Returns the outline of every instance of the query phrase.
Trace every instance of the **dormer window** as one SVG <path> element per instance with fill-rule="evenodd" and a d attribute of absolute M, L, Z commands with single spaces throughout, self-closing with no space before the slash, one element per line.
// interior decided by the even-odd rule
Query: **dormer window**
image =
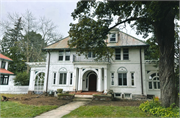
<path fill-rule="evenodd" d="M 110 42 L 115 42 L 116 40 L 116 33 L 112 33 L 111 35 L 110 33 Z"/>

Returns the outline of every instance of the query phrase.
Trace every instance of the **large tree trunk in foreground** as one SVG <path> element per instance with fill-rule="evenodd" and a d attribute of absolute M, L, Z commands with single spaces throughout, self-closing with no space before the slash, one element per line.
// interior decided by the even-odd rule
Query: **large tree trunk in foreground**
<path fill-rule="evenodd" d="M 165 107 L 169 107 L 173 102 L 174 104 L 176 100 L 175 95 L 175 87 L 174 68 L 174 44 L 175 40 L 174 33 L 174 16 L 170 9 L 165 18 L 160 21 L 156 22 L 154 26 L 155 32 L 155 36 L 156 36 L 159 47 L 160 53 L 159 72 L 160 83 L 161 93 L 161 97 L 162 105 Z"/>

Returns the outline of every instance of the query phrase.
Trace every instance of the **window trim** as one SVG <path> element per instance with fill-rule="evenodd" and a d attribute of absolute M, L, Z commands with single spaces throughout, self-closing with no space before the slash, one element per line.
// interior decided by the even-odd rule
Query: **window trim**
<path fill-rule="evenodd" d="M 117 33 L 113 32 L 114 33 L 110 33 L 109 36 L 109 42 L 117 42 Z M 116 39 L 112 41 L 111 39 Z M 114 37 L 112 36 L 115 35 Z"/>
<path fill-rule="evenodd" d="M 118 72 L 118 86 L 127 86 L 127 72 Z M 119 75 L 120 74 L 122 74 L 122 79 L 121 77 L 122 81 L 121 79 L 122 82 L 122 85 L 119 84 L 119 78 L 120 80 Z M 126 85 L 124 85 L 124 78 L 123 77 L 125 73 L 126 75 Z"/>
<path fill-rule="evenodd" d="M 1 85 L 8 85 L 9 83 L 9 75 L 2 75 L 1 73 L 0 77 L 0 81 L 1 79 L 0 84 Z M 5 77 L 6 76 L 8 77 Z M 6 80 L 6 81 L 5 82 L 5 80 Z"/>
<path fill-rule="evenodd" d="M 65 50 L 65 61 L 70 61 L 70 50 Z M 66 58 L 69 57 L 68 59 Z"/>
<path fill-rule="evenodd" d="M 65 72 L 60 72 L 59 75 L 59 85 L 66 85 L 67 83 L 67 73 Z M 60 82 L 61 76 L 61 74 L 63 74 L 62 81 L 62 83 L 60 83 L 61 81 Z M 66 73 L 66 79 L 64 76 Z M 65 80 L 65 84 L 64 82 Z"/>
<path fill-rule="evenodd" d="M 6 68 L 6 61 L 2 60 L 1 64 L 1 68 L 4 69 Z"/>
<path fill-rule="evenodd" d="M 59 52 L 58 61 L 64 61 L 64 50 L 60 50 Z M 60 56 L 62 59 L 63 60 L 60 60 Z"/>

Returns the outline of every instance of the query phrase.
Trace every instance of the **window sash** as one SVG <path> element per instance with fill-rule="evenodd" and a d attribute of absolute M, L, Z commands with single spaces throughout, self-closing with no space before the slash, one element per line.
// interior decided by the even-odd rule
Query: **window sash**
<path fill-rule="evenodd" d="M 121 60 L 121 49 L 115 49 L 115 59 L 117 60 Z"/>
<path fill-rule="evenodd" d="M 9 75 L 0 75 L 0 80 L 1 78 L 0 83 L 0 85 L 8 85 L 9 79 Z"/>
<path fill-rule="evenodd" d="M 54 73 L 53 85 L 54 84 L 56 83 L 56 73 Z"/>
<path fill-rule="evenodd" d="M 59 84 L 66 84 L 66 79 L 67 73 L 60 73 L 60 78 L 59 76 L 60 80 L 59 78 Z"/>
<path fill-rule="evenodd" d="M 6 63 L 7 62 L 3 61 L 1 63 L 1 68 L 5 69 Z"/>
<path fill-rule="evenodd" d="M 127 48 L 123 48 L 123 60 L 128 60 L 129 58 L 129 49 Z"/>
<path fill-rule="evenodd" d="M 111 85 L 114 85 L 114 73 L 111 73 Z"/>
<path fill-rule="evenodd" d="M 70 85 L 72 85 L 72 81 L 73 73 L 70 73 Z"/>
<path fill-rule="evenodd" d="M 114 33 L 110 34 L 110 41 L 116 41 L 116 35 L 117 34 Z"/>
<path fill-rule="evenodd" d="M 118 73 L 118 85 L 123 86 L 127 86 L 127 73 Z"/>

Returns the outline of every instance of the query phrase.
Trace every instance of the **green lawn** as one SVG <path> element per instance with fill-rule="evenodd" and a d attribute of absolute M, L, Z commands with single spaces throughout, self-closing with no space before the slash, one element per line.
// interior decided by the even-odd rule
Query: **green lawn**
<path fill-rule="evenodd" d="M 27 105 L 15 102 L 8 101 L 6 102 L 1 102 L 0 105 L 1 105 L 0 114 L 1 114 L 0 117 L 33 117 L 38 115 L 42 113 L 50 110 L 53 109 L 57 108 L 57 106 L 39 106 Z"/>
<path fill-rule="evenodd" d="M 71 113 L 64 116 L 63 116 L 64 118 L 67 117 L 77 118 L 78 117 L 153 117 L 153 116 L 146 113 L 140 110 L 138 106 L 137 107 L 129 106 L 124 107 L 114 106 L 82 106 L 77 109 L 71 112 Z"/>

